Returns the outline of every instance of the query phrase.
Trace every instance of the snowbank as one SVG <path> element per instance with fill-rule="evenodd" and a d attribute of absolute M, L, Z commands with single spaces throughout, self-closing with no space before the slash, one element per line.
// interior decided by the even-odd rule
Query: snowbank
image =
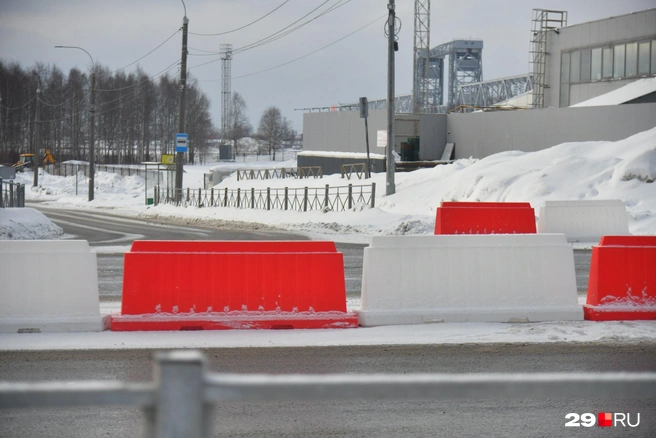
<path fill-rule="evenodd" d="M 96 178 L 96 200 L 87 202 L 86 181 L 79 180 L 79 195 L 75 196 L 75 177 L 41 176 L 41 189 L 25 191 L 27 200 L 40 200 L 64 207 L 110 209 L 114 212 L 136 217 L 191 221 L 191 223 L 237 221 L 248 224 L 261 224 L 339 241 L 368 243 L 372 235 L 433 234 L 436 207 L 443 201 L 489 201 L 530 202 L 537 213 L 546 200 L 621 199 L 627 208 L 630 233 L 656 235 L 656 127 L 617 142 L 588 142 L 566 143 L 536 152 L 513 151 L 500 153 L 481 159 L 461 159 L 447 165 L 396 174 L 396 194 L 385 197 L 385 173 L 373 174 L 371 180 L 347 180 L 338 175 L 328 175 L 318 179 L 237 180 L 234 174 L 221 182 L 216 188 L 316 187 L 353 185 L 377 183 L 376 209 L 358 207 L 346 212 L 320 212 L 269 211 L 229 208 L 176 207 L 169 205 L 145 206 L 144 180 L 138 176 L 126 177 L 99 172 Z M 185 167 L 184 186 L 196 189 L 203 186 L 203 174 L 211 169 L 235 170 L 241 166 L 239 162 Z M 267 168 L 281 167 L 282 162 L 260 162 L 256 165 Z M 19 176 L 29 182 L 32 176 L 26 173 Z M 252 169 L 253 161 L 242 165 Z"/>
<path fill-rule="evenodd" d="M 52 222 L 42 213 L 32 208 L 0 208 L 0 240 L 36 240 L 55 239 L 63 234 L 63 230 Z"/>

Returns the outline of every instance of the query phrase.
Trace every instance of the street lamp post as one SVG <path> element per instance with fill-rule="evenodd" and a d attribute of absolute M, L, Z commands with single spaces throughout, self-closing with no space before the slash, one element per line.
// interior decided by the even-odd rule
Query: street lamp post
<path fill-rule="evenodd" d="M 95 140 L 94 136 L 95 132 L 95 110 L 96 112 L 95 103 L 95 64 L 93 59 L 87 50 L 77 46 L 67 46 L 59 45 L 54 48 L 76 49 L 84 51 L 89 57 L 92 63 L 92 68 L 90 76 L 91 83 L 90 88 L 90 98 L 89 121 L 89 191 L 88 200 L 91 201 L 94 199 L 94 188 L 95 166 Z"/>

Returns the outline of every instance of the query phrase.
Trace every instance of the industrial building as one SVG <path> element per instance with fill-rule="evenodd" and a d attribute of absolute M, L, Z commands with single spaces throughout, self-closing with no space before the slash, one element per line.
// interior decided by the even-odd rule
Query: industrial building
<path fill-rule="evenodd" d="M 413 94 L 395 97 L 395 151 L 401 155 L 403 145 L 419 137 L 418 160 L 440 160 L 448 142 L 456 145 L 451 158 L 483 157 L 506 150 L 536 151 L 569 141 L 615 141 L 656 126 L 656 8 L 581 24 L 567 25 L 567 12 L 536 9 L 533 13 L 530 38 L 530 70 L 528 74 L 494 80 L 483 81 L 483 40 L 456 40 L 427 49 L 426 45 L 430 38 L 425 35 L 430 14 L 430 1 L 417 0 L 415 23 L 415 56 Z M 366 150 L 364 126 L 356 104 L 342 106 L 326 112 L 308 112 L 303 115 L 304 151 L 361 152 Z M 386 130 L 386 100 L 369 101 L 368 138 L 372 139 L 371 152 L 384 154 L 386 144 L 376 141 L 380 131 Z M 448 57 L 449 83 L 444 84 L 444 59 Z M 448 91 L 448 100 L 443 95 L 443 90 Z"/>

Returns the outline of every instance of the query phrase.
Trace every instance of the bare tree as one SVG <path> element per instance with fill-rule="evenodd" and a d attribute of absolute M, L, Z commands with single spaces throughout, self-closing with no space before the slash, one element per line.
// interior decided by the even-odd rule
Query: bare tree
<path fill-rule="evenodd" d="M 260 140 L 262 140 L 272 160 L 275 161 L 276 150 L 280 148 L 288 137 L 291 130 L 291 125 L 288 119 L 283 117 L 279 108 L 272 106 L 265 110 L 260 120 L 257 134 Z"/>
<path fill-rule="evenodd" d="M 233 143 L 233 151 L 235 158 L 239 153 L 239 141 L 251 134 L 252 128 L 246 114 L 247 106 L 243 98 L 239 93 L 235 92 L 232 96 L 231 109 L 229 116 L 229 120 L 228 132 L 222 134 L 223 138 L 228 139 Z"/>

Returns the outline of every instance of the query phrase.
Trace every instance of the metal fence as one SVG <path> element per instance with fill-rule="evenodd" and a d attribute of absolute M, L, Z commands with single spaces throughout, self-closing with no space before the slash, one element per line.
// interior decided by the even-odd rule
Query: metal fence
<path fill-rule="evenodd" d="M 237 170 L 237 180 L 270 179 L 299 178 L 323 178 L 322 166 L 306 166 L 304 167 L 283 168 L 267 169 L 257 169 Z"/>
<path fill-rule="evenodd" d="M 158 170 L 147 169 L 142 165 L 103 165 L 95 164 L 95 172 L 103 172 L 112 173 L 124 176 L 130 176 L 134 175 L 146 178 L 151 181 L 159 181 L 161 178 Z M 72 176 L 81 173 L 86 177 L 89 173 L 89 164 L 84 162 L 78 163 L 63 162 L 55 166 L 49 173 L 61 176 Z"/>
<path fill-rule="evenodd" d="M 341 177 L 343 178 L 345 177 L 350 180 L 353 175 L 359 179 L 367 178 L 367 163 L 353 163 L 351 164 L 341 164 Z"/>
<path fill-rule="evenodd" d="M 19 207 L 25 207 L 25 185 L 20 183 L 16 183 L 9 181 L 4 181 L 0 177 L 0 208 Z"/>
<path fill-rule="evenodd" d="M 168 438 L 197 438 L 213 436 L 212 404 L 247 401 L 306 401 L 339 400 L 429 400 L 525 398 L 649 399 L 656 397 L 656 373 L 554 373 L 448 374 L 286 375 L 208 374 L 204 356 L 199 351 L 181 351 L 161 352 L 156 355 L 155 370 L 156 381 L 151 383 L 129 383 L 96 381 L 31 383 L 19 382 L 0 382 L 0 409 L 15 408 L 79 407 L 124 405 L 142 407 L 146 414 L 146 436 Z"/>
<path fill-rule="evenodd" d="M 346 211 L 358 206 L 375 207 L 375 192 L 376 186 L 374 182 L 370 185 L 353 185 L 334 187 L 327 185 L 323 188 L 313 187 L 294 188 L 238 189 L 183 189 L 182 191 L 165 188 L 155 187 L 154 204 L 166 203 L 199 207 L 230 207 L 246 209 L 277 210 L 308 211 L 318 210 L 327 211 Z"/>

